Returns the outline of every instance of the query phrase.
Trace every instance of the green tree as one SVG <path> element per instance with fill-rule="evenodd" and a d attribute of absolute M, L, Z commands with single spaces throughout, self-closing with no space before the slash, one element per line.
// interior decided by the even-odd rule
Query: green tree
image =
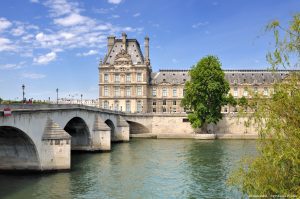
<path fill-rule="evenodd" d="M 244 194 L 253 195 L 264 195 L 268 197 L 275 195 L 299 198 L 300 196 L 300 108 L 300 76 L 299 72 L 295 71 L 289 74 L 288 78 L 279 83 L 274 84 L 274 93 L 270 99 L 266 99 L 261 96 L 257 96 L 254 100 L 256 105 L 252 121 L 257 125 L 261 138 L 258 145 L 258 157 L 245 159 L 239 168 L 234 172 L 229 181 L 232 184 L 237 186 Z M 285 66 L 290 68 L 295 66 L 299 66 L 300 50 L 300 15 L 298 14 L 293 17 L 288 28 L 283 28 L 278 21 L 274 21 L 267 26 L 268 31 L 272 30 L 275 37 L 275 49 L 273 53 L 268 53 L 267 57 L 274 70 L 279 66 Z M 284 33 L 283 37 L 278 33 Z"/>
<path fill-rule="evenodd" d="M 187 81 L 185 85 L 185 93 L 184 97 L 182 101 L 182 105 L 187 109 L 191 111 L 188 115 L 189 120 L 191 123 L 193 128 L 198 128 L 203 127 L 204 124 L 217 123 L 222 117 L 221 111 L 221 107 L 227 103 L 227 96 L 229 89 L 229 85 L 225 78 L 224 73 L 221 68 L 221 64 L 218 58 L 214 56 L 206 56 L 199 61 L 195 66 L 193 66 L 189 72 L 190 77 L 190 81 Z"/>
<path fill-rule="evenodd" d="M 3 99 L 1 97 L 0 100 L 0 105 L 2 103 Z"/>

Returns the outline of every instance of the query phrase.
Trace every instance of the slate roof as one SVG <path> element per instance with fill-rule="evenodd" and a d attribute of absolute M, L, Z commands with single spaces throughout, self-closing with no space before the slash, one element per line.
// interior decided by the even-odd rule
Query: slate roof
<path fill-rule="evenodd" d="M 225 77 L 231 85 L 238 84 L 258 85 L 263 84 L 270 84 L 275 82 L 276 81 L 280 81 L 286 77 L 290 71 L 286 70 L 281 70 L 274 72 L 272 72 L 268 70 L 224 70 L 225 76 Z M 188 74 L 188 70 L 159 70 L 159 72 L 152 73 L 151 76 L 151 84 L 160 84 L 164 83 L 169 84 L 184 84 L 187 80 L 191 79 L 190 78 Z"/>
<path fill-rule="evenodd" d="M 132 62 L 134 65 L 137 64 L 144 64 L 144 58 L 142 53 L 141 50 L 139 42 L 135 39 L 126 39 L 127 48 L 127 52 L 130 56 L 131 55 Z M 103 63 L 113 65 L 114 63 L 115 57 L 123 48 L 122 39 L 115 39 L 115 42 L 112 48 L 109 53 L 105 56 Z"/>

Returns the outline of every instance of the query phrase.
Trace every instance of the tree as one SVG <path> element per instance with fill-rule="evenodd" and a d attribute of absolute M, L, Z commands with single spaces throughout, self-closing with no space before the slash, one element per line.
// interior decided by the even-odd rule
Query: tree
<path fill-rule="evenodd" d="M 254 158 L 247 158 L 233 174 L 229 180 L 230 184 L 236 185 L 244 194 L 253 195 L 264 195 L 268 197 L 276 196 L 291 197 L 300 197 L 300 152 L 299 148 L 300 144 L 300 76 L 299 72 L 295 71 L 289 74 L 288 78 L 279 83 L 274 84 L 274 93 L 269 100 L 259 96 L 255 100 L 255 111 L 253 117 L 253 121 L 258 125 L 258 129 L 261 137 L 259 141 L 258 149 L 259 155 Z M 274 21 L 267 26 L 268 31 L 272 30 L 275 37 L 275 49 L 273 53 L 268 53 L 267 57 L 274 70 L 279 66 L 292 67 L 299 66 L 300 50 L 300 13 L 293 17 L 288 28 L 283 28 L 278 21 Z M 286 33 L 280 38 L 280 32 Z M 293 65 L 290 58 L 292 57 L 295 62 Z"/>
<path fill-rule="evenodd" d="M 225 79 L 224 73 L 221 68 L 221 64 L 218 58 L 210 55 L 203 58 L 194 66 L 193 66 L 189 72 L 190 77 L 190 81 L 187 81 L 185 85 L 185 93 L 184 97 L 182 101 L 182 105 L 187 109 L 192 112 L 188 114 L 188 118 L 191 123 L 193 128 L 198 128 L 203 127 L 204 124 L 217 123 L 222 117 L 221 111 L 221 107 L 227 103 L 227 96 L 229 89 L 229 83 Z"/>
<path fill-rule="evenodd" d="M 3 99 L 1 97 L 0 100 L 0 105 L 2 103 Z"/>

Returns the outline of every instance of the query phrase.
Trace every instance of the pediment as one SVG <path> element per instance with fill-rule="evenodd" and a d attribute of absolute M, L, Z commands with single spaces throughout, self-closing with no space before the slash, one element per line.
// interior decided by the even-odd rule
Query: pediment
<path fill-rule="evenodd" d="M 115 56 L 115 60 L 114 63 L 118 65 L 131 65 L 132 63 L 131 56 L 123 49 Z"/>

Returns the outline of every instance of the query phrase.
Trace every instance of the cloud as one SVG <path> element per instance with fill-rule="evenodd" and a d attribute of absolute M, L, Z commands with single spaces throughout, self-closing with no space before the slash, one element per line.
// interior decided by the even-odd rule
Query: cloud
<path fill-rule="evenodd" d="M 23 26 L 20 26 L 11 30 L 11 34 L 15 36 L 20 36 L 24 34 L 25 32 L 25 30 Z"/>
<path fill-rule="evenodd" d="M 1 37 L 0 38 L 0 52 L 7 51 L 16 51 L 16 46 L 13 44 L 12 43 L 9 39 Z"/>
<path fill-rule="evenodd" d="M 111 18 L 119 18 L 121 16 L 117 15 L 112 15 Z"/>
<path fill-rule="evenodd" d="M 37 73 L 23 73 L 22 76 L 23 78 L 34 79 L 41 79 L 46 77 L 46 75 Z"/>
<path fill-rule="evenodd" d="M 54 23 L 62 26 L 72 26 L 85 23 L 88 19 L 87 17 L 82 16 L 79 14 L 75 14 L 73 13 L 66 17 L 62 18 L 54 19 Z"/>
<path fill-rule="evenodd" d="M 13 24 L 5 18 L 0 18 L 0 32 L 8 28 Z"/>
<path fill-rule="evenodd" d="M 192 28 L 196 28 L 194 29 L 201 27 L 201 26 L 205 26 L 209 24 L 210 23 L 206 21 L 204 22 L 199 22 L 195 24 L 192 25 Z"/>
<path fill-rule="evenodd" d="M 55 52 L 51 52 L 45 55 L 42 55 L 36 58 L 33 59 L 35 60 L 33 60 L 35 64 L 44 65 L 45 65 L 52 61 L 56 60 L 57 54 Z"/>
<path fill-rule="evenodd" d="M 89 50 L 88 52 L 82 53 L 78 53 L 77 56 L 88 56 L 98 54 L 98 51 L 94 50 Z"/>
<path fill-rule="evenodd" d="M 119 4 L 123 1 L 121 0 L 108 0 L 108 3 L 115 4 Z"/>
<path fill-rule="evenodd" d="M 39 0 L 30 0 L 31 3 L 39 3 Z"/>
<path fill-rule="evenodd" d="M 135 17 L 137 17 L 141 15 L 140 13 L 136 13 L 132 16 Z"/>
<path fill-rule="evenodd" d="M 3 70 L 8 70 L 19 69 L 23 67 L 25 63 L 26 62 L 21 62 L 17 64 L 8 64 L 0 65 L 0 69 Z"/>
<path fill-rule="evenodd" d="M 58 17 L 60 16 L 69 14 L 74 13 L 79 13 L 80 11 L 80 9 L 78 7 L 78 3 L 72 2 L 68 2 L 65 0 L 47 0 L 44 4 L 45 6 L 49 8 L 50 16 L 53 17 Z"/>

